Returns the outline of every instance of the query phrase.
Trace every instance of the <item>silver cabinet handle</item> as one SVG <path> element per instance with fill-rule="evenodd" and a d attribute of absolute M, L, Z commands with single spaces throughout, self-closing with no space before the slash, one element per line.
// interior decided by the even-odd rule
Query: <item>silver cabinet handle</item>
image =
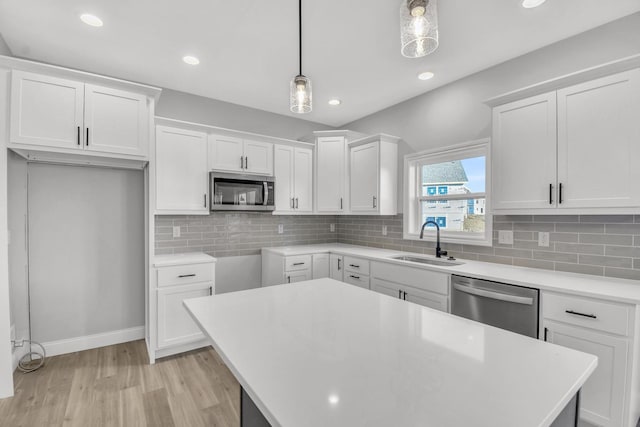
<path fill-rule="evenodd" d="M 343 199 L 341 196 L 340 201 L 340 208 L 342 211 L 343 207 Z"/>
<path fill-rule="evenodd" d="M 407 294 L 407 292 L 403 292 L 403 300 L 406 300 Z"/>
<path fill-rule="evenodd" d="M 184 275 L 179 275 L 178 278 L 181 278 L 194 277 L 197 275 L 195 274 L 182 274 Z"/>
<path fill-rule="evenodd" d="M 298 199 L 296 196 L 295 201 L 295 208 L 297 209 L 299 208 Z"/>
<path fill-rule="evenodd" d="M 207 196 L 205 192 L 204 197 L 204 206 L 206 209 L 207 205 Z"/>
<path fill-rule="evenodd" d="M 299 262 L 297 263 L 293 263 L 293 266 L 305 265 L 305 262 Z"/>
<path fill-rule="evenodd" d="M 241 156 L 241 160 L 240 165 L 241 165 L 241 169 L 244 169 L 243 165 L 244 163 L 244 158 L 245 157 Z"/>
<path fill-rule="evenodd" d="M 358 276 L 350 275 L 351 278 L 358 279 L 359 281 L 360 277 L 361 276 Z"/>
<path fill-rule="evenodd" d="M 213 295 L 213 288 L 211 285 L 209 288 L 209 292 L 210 296 Z"/>
<path fill-rule="evenodd" d="M 265 207 L 268 203 L 269 193 L 268 188 L 268 184 L 265 180 L 265 182 L 263 182 L 264 190 L 264 198 L 263 205 L 265 205 Z"/>
<path fill-rule="evenodd" d="M 358 265 L 351 264 L 348 266 L 355 268 L 360 268 L 360 266 Z"/>
<path fill-rule="evenodd" d="M 457 284 L 453 285 L 455 290 L 469 294 L 493 299 L 503 301 L 526 305 L 533 305 L 533 298 L 527 297 L 523 297 L 497 292 L 476 288 L 475 288 Z"/>
<path fill-rule="evenodd" d="M 376 208 L 377 206 L 377 200 L 376 196 L 373 196 L 373 208 Z"/>
<path fill-rule="evenodd" d="M 295 207 L 295 198 L 291 198 L 291 208 L 294 209 Z"/>
<path fill-rule="evenodd" d="M 287 276 L 287 283 L 291 283 L 291 277 L 289 276 Z"/>
<path fill-rule="evenodd" d="M 341 260 L 339 257 L 337 260 L 337 268 L 339 272 L 341 269 Z"/>
<path fill-rule="evenodd" d="M 565 310 L 566 313 L 569 314 L 585 317 L 595 319 L 597 319 L 597 316 L 594 314 L 589 314 L 578 312 L 571 310 Z"/>
<path fill-rule="evenodd" d="M 399 290 L 398 293 L 398 298 L 401 299 L 402 299 L 402 290 Z"/>
<path fill-rule="evenodd" d="M 248 156 L 245 156 L 245 169 L 248 169 Z"/>

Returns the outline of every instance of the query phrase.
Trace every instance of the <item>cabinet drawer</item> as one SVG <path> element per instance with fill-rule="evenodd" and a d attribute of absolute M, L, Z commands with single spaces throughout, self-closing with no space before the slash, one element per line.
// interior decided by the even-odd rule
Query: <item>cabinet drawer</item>
<path fill-rule="evenodd" d="M 449 274 L 436 272 L 423 269 L 402 266 L 400 265 L 374 262 L 371 266 L 371 277 L 393 282 L 444 295 L 449 295 Z"/>
<path fill-rule="evenodd" d="M 369 276 L 364 275 L 353 272 L 346 271 L 344 275 L 344 282 L 361 287 L 366 289 L 370 289 L 369 282 Z"/>
<path fill-rule="evenodd" d="M 632 306 L 602 301 L 567 295 L 555 294 L 545 292 L 543 295 L 543 318 L 603 331 L 626 336 L 629 332 L 629 325 L 632 314 Z"/>
<path fill-rule="evenodd" d="M 191 264 L 157 268 L 157 283 L 158 287 L 203 282 L 212 282 L 214 279 L 214 271 L 213 264 L 209 263 L 203 264 Z"/>
<path fill-rule="evenodd" d="M 290 256 L 285 258 L 285 271 L 289 272 L 290 271 L 296 271 L 310 269 L 311 267 L 311 255 L 302 255 L 298 256 Z"/>
<path fill-rule="evenodd" d="M 347 271 L 356 272 L 360 273 L 364 275 L 369 275 L 369 261 L 363 259 L 347 256 L 345 256 L 344 259 L 345 270 Z"/>

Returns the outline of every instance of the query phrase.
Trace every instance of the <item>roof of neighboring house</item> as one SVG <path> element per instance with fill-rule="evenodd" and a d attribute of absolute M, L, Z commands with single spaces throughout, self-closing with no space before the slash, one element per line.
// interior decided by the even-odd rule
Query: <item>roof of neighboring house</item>
<path fill-rule="evenodd" d="M 422 183 L 427 184 L 454 183 L 460 183 L 460 184 L 468 182 L 468 178 L 460 160 L 447 162 L 429 165 L 428 167 L 423 168 L 423 178 Z"/>

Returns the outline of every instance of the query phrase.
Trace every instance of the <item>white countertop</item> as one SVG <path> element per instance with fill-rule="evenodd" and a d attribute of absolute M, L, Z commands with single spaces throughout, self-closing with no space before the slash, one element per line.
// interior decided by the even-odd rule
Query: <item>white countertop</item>
<path fill-rule="evenodd" d="M 552 291 L 556 291 L 609 300 L 640 304 L 640 281 L 554 271 L 513 266 L 462 259 L 456 260 L 464 264 L 456 266 L 436 266 L 390 259 L 391 256 L 406 255 L 424 257 L 429 257 L 427 255 L 336 243 L 328 244 L 263 248 L 263 251 L 269 251 L 286 256 L 328 252 L 370 259 L 376 261 L 382 261 L 401 265 L 502 282 Z"/>
<path fill-rule="evenodd" d="M 548 426 L 581 387 L 598 364 L 596 357 L 447 314 L 329 279 L 321 279 L 290 285 L 275 286 L 187 300 L 185 306 L 213 342 L 214 347 L 272 426 L 345 426 L 534 427 Z"/>
<path fill-rule="evenodd" d="M 217 262 L 216 258 L 201 252 L 194 252 L 192 253 L 173 254 L 161 255 L 157 255 L 153 257 L 153 267 L 162 267 L 186 264 L 196 264 Z"/>

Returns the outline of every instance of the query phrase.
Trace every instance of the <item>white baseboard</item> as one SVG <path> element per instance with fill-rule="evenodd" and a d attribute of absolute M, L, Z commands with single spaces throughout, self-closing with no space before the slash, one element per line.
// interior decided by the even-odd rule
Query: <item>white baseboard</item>
<path fill-rule="evenodd" d="M 52 356 L 80 351 L 107 346 L 136 340 L 143 339 L 145 335 L 145 326 L 131 328 L 84 336 L 61 340 L 42 343 L 46 351 L 46 357 Z"/>

